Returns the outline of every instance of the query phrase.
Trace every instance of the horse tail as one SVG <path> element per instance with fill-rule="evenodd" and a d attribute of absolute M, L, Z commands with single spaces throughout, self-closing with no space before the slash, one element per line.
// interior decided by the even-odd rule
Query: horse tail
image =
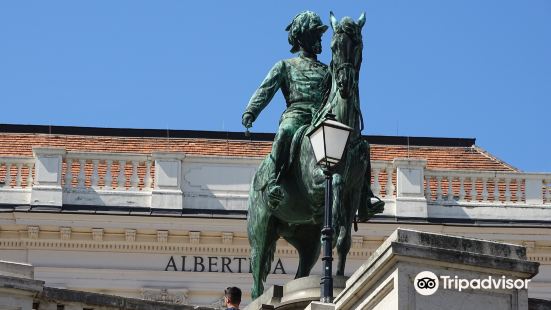
<path fill-rule="evenodd" d="M 253 299 L 261 295 L 264 290 L 264 286 L 267 276 L 270 272 L 271 264 L 273 260 L 277 240 L 279 237 L 277 233 L 277 219 L 270 213 L 265 196 L 265 190 L 255 190 L 254 180 L 249 192 L 247 223 L 247 228 L 249 243 L 251 247 L 250 257 L 253 276 L 253 284 L 251 294 Z M 266 166 L 262 166 L 256 173 L 255 178 L 260 174 L 263 174 Z"/>
<path fill-rule="evenodd" d="M 273 243 L 267 246 L 266 249 L 266 259 L 265 263 L 263 267 L 263 276 L 262 281 L 265 282 L 267 278 L 267 275 L 270 273 L 271 269 L 271 265 L 274 259 L 274 256 L 276 248 L 276 242 L 273 242 Z"/>

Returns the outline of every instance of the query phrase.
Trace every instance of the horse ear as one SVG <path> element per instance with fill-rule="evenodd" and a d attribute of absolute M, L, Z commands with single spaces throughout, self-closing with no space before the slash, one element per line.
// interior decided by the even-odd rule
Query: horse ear
<path fill-rule="evenodd" d="M 364 25 L 366 21 L 365 12 L 362 12 L 362 13 L 358 20 L 358 24 L 361 29 Z"/>
<path fill-rule="evenodd" d="M 330 20 L 331 26 L 334 32 L 335 30 L 336 32 L 337 25 L 338 27 L 338 22 L 334 15 L 332 11 L 330 11 Z"/>

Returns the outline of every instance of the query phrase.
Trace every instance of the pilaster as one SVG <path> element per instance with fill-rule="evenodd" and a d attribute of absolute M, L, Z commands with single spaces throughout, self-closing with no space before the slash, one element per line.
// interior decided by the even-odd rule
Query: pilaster
<path fill-rule="evenodd" d="M 152 195 L 152 199 L 151 208 L 164 209 L 174 209 L 178 210 L 183 208 L 182 175 L 182 162 L 185 157 L 185 154 L 181 153 L 157 152 L 152 154 L 155 164 L 155 186 Z"/>
<path fill-rule="evenodd" d="M 31 200 L 31 205 L 62 206 L 62 192 L 61 181 L 63 157 L 66 153 L 65 148 L 49 147 L 33 147 L 33 154 L 35 158 L 35 171 L 34 186 L 32 187 Z"/>
<path fill-rule="evenodd" d="M 424 170 L 427 163 L 427 159 L 415 158 L 397 158 L 392 161 L 396 169 L 396 182 L 397 186 L 396 191 L 396 217 L 412 217 L 427 218 L 428 216 L 427 203 L 424 193 Z"/>

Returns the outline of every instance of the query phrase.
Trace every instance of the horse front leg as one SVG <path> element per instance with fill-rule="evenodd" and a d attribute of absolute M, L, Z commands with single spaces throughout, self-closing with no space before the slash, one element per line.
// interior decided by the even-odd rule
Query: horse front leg
<path fill-rule="evenodd" d="M 357 189 L 351 189 L 350 191 L 343 200 L 342 210 L 343 214 L 343 222 L 340 227 L 339 236 L 337 244 L 338 262 L 337 270 L 336 275 L 340 276 L 344 276 L 347 256 L 351 248 L 352 240 L 351 232 L 352 230 L 352 223 L 357 210 L 361 199 L 361 195 Z"/>
<path fill-rule="evenodd" d="M 336 275 L 344 275 L 344 268 L 348 251 L 346 248 L 346 244 L 350 242 L 347 238 L 347 219 L 348 215 L 347 208 L 347 202 L 344 196 L 344 181 L 342 175 L 336 173 L 333 180 L 333 199 L 332 203 L 333 215 L 333 228 L 334 230 L 333 247 L 337 246 L 338 260 Z M 348 250 L 351 245 L 348 244 Z M 342 254 L 344 249 L 344 257 Z"/>
<path fill-rule="evenodd" d="M 337 276 L 344 276 L 347 256 L 351 247 L 351 226 L 349 227 L 341 226 L 339 235 L 342 235 L 342 238 L 339 238 L 337 245 L 338 263 L 336 273 Z"/>
<path fill-rule="evenodd" d="M 334 248 L 337 244 L 340 237 L 340 228 L 343 224 L 344 217 L 343 216 L 343 197 L 344 184 L 342 176 L 339 174 L 334 174 L 332 182 L 332 200 L 331 204 L 332 212 L 332 224 L 333 232 L 332 247 Z"/>

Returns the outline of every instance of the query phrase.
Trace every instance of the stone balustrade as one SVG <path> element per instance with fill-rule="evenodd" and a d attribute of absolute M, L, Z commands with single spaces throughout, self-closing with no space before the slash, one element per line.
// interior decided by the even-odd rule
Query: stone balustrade
<path fill-rule="evenodd" d="M 474 171 L 442 170 L 438 170 L 431 169 L 425 171 L 425 197 L 429 203 L 440 204 L 467 204 L 471 205 L 486 204 L 517 205 L 540 205 L 547 204 L 551 205 L 551 193 L 549 185 L 551 182 L 551 174 L 545 174 L 510 172 Z"/>
<path fill-rule="evenodd" d="M 395 181 L 392 180 L 395 174 L 395 168 L 392 162 L 388 161 L 372 160 L 371 162 L 372 186 L 372 190 L 375 196 L 381 197 L 387 199 L 393 198 L 395 189 Z"/>
<path fill-rule="evenodd" d="M 34 158 L 24 157 L 0 157 L 0 188 L 28 188 L 32 186 L 33 182 Z"/>
<path fill-rule="evenodd" d="M 258 158 L 203 156 L 186 156 L 181 153 L 163 153 L 143 154 L 92 152 L 74 152 L 59 148 L 33 148 L 33 157 L 0 157 L 0 203 L 5 205 L 24 204 L 35 206 L 95 206 L 182 210 L 193 209 L 246 210 L 248 193 L 250 181 L 260 162 Z M 493 218 L 502 213 L 504 219 L 510 218 L 532 220 L 551 219 L 551 174 L 470 170 L 447 170 L 426 168 L 426 159 L 412 158 L 397 158 L 392 161 L 372 161 L 372 192 L 387 203 L 383 215 L 410 218 Z"/>
<path fill-rule="evenodd" d="M 63 188 L 69 191 L 74 190 L 107 189 L 112 190 L 135 190 L 152 191 L 152 156 L 124 153 L 79 152 L 68 152 L 64 157 Z"/>

